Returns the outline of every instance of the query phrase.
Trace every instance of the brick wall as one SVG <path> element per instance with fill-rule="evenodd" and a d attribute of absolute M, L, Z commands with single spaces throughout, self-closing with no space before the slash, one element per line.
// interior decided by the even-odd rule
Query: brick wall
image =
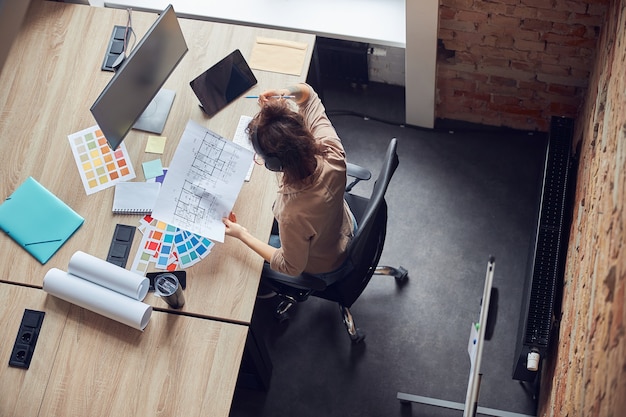
<path fill-rule="evenodd" d="M 596 61 L 586 97 L 576 124 L 575 141 L 580 153 L 574 212 L 568 251 L 563 294 L 563 306 L 558 339 L 543 371 L 539 413 L 541 417 L 564 416 L 574 417 L 581 416 L 617 417 L 626 415 L 626 207 L 626 0 L 613 0 L 601 32 Z"/>
<path fill-rule="evenodd" d="M 436 117 L 527 130 L 547 131 L 552 115 L 576 117 L 583 100 L 594 60 L 594 53 L 600 28 L 603 22 L 608 0 L 440 0 L 437 78 Z"/>

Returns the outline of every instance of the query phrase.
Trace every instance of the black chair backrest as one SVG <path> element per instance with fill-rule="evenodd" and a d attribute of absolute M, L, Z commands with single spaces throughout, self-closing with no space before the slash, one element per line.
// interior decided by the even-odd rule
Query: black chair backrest
<path fill-rule="evenodd" d="M 389 144 L 383 165 L 374 186 L 365 210 L 358 223 L 358 230 L 348 249 L 348 255 L 354 267 L 352 273 L 329 286 L 322 297 L 339 302 L 349 308 L 360 295 L 367 285 L 374 272 L 380 258 L 385 240 L 387 219 L 387 205 L 384 198 L 390 181 L 399 163 L 397 152 L 397 139 L 393 138 Z"/>

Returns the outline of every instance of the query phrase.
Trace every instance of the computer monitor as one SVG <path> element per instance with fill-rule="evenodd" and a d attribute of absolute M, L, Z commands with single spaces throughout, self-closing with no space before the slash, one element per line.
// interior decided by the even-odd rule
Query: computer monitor
<path fill-rule="evenodd" d="M 17 36 L 29 6 L 31 0 L 0 0 L 0 39 L 3 39 L 0 43 L 0 74 L 11 49 L 14 40 Z"/>
<path fill-rule="evenodd" d="M 160 134 L 162 131 L 174 98 L 174 91 L 160 89 L 188 50 L 186 43 L 172 5 L 169 5 L 160 15 L 121 65 L 94 103 L 90 110 L 112 149 L 116 149 L 133 127 Z"/>

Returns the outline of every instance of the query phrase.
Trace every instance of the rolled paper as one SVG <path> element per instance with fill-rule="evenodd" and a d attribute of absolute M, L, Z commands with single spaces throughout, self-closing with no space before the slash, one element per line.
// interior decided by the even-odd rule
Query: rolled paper
<path fill-rule="evenodd" d="M 96 257 L 80 251 L 77 251 L 70 259 L 67 272 L 71 274 L 112 290 L 137 300 L 142 301 L 145 297 L 149 289 L 149 282 L 148 278 L 135 273 Z"/>
<path fill-rule="evenodd" d="M 54 296 L 81 307 L 139 330 L 144 330 L 150 319 L 152 311 L 151 306 L 135 299 L 124 295 L 56 268 L 52 268 L 46 274 L 43 281 L 43 290 Z"/>

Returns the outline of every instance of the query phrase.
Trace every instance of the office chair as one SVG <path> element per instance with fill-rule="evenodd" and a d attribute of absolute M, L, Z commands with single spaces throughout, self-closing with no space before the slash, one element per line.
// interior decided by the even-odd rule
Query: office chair
<path fill-rule="evenodd" d="M 362 180 L 367 180 L 372 176 L 369 171 L 353 164 L 348 167 L 348 175 L 355 179 L 346 188 L 345 198 L 357 221 L 358 229 L 348 248 L 348 260 L 352 267 L 342 276 L 328 286 L 323 280 L 305 273 L 296 277 L 288 276 L 272 270 L 265 264 L 262 275 L 263 284 L 273 290 L 281 300 L 275 312 L 276 317 L 281 321 L 288 318 L 287 312 L 294 304 L 304 301 L 312 296 L 337 302 L 347 331 L 353 343 L 359 343 L 365 338 L 365 334 L 357 328 L 349 309 L 362 293 L 374 274 L 391 275 L 400 283 L 408 279 L 408 271 L 402 267 L 377 266 L 383 249 L 386 234 L 387 218 L 387 205 L 384 197 L 389 183 L 399 163 L 397 153 L 397 139 L 393 137 L 388 147 L 382 169 L 374 185 L 370 198 L 360 197 L 349 192 L 355 184 Z"/>

